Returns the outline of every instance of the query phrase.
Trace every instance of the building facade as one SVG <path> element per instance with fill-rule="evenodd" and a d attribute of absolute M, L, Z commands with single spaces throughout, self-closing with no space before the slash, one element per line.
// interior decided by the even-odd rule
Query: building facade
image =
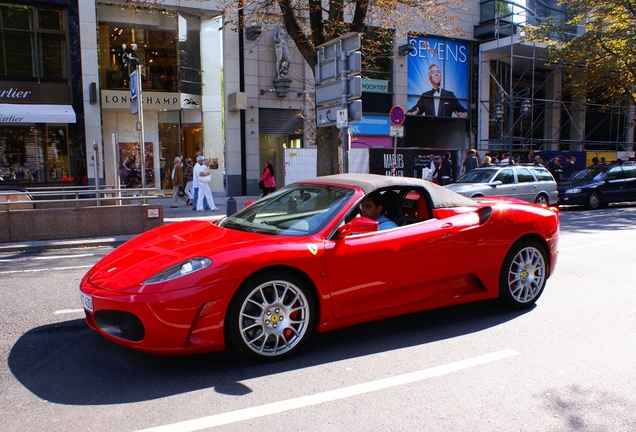
<path fill-rule="evenodd" d="M 86 157 L 83 152 L 84 126 L 81 100 L 75 96 L 82 93 L 81 81 L 75 78 L 81 76 L 78 46 L 74 45 L 70 35 L 79 33 L 78 8 L 69 1 L 58 1 L 49 3 L 0 3 L 0 34 L 2 45 L 0 69 L 0 176 L 3 182 L 13 182 L 38 185 L 67 183 L 76 181 L 86 172 Z"/>
<path fill-rule="evenodd" d="M 251 23 L 239 29 L 229 26 L 217 1 L 189 0 L 115 0 L 107 2 L 55 0 L 0 2 L 1 59 L 0 70 L 0 175 L 3 180 L 31 187 L 99 183 L 115 186 L 171 188 L 170 174 L 174 156 L 194 159 L 198 154 L 212 159 L 212 191 L 223 195 L 258 195 L 257 181 L 267 160 L 273 160 L 278 184 L 284 184 L 289 155 L 296 149 L 316 149 L 314 74 L 285 32 Z M 459 11 L 461 36 L 450 38 L 421 32 L 415 27 L 406 39 L 393 39 L 383 62 L 372 66 L 363 63 L 362 120 L 349 125 L 352 148 L 398 147 L 461 152 L 471 148 L 524 153 L 542 151 L 604 151 L 618 153 L 634 151 L 629 109 L 621 106 L 608 113 L 570 99 L 562 93 L 559 71 L 545 66 L 541 48 L 519 39 L 525 23 L 564 13 L 555 1 L 540 2 L 491 0 L 479 2 L 469 0 L 467 10 Z M 407 111 L 403 137 L 397 139 L 390 134 L 389 110 L 397 104 Z M 441 97 L 432 94 L 432 75 L 439 78 Z M 122 173 L 136 170 L 140 175 L 136 182 Z"/>

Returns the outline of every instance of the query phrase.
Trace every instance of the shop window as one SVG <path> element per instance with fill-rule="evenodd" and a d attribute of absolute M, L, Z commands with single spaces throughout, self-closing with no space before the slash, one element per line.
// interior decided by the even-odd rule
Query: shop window
<path fill-rule="evenodd" d="M 68 70 L 69 59 L 64 10 L 49 7 L 41 8 L 34 6 L 28 6 L 0 3 L 0 79 L 18 81 L 59 82 L 68 82 L 69 75 Z"/>
<path fill-rule="evenodd" d="M 23 126 L 13 125 L 0 128 L 0 176 L 4 182 L 29 183 L 43 183 L 51 181 L 72 181 L 70 170 L 69 145 L 68 129 L 66 124 L 47 124 L 44 129 L 44 125 L 30 126 Z"/>
<path fill-rule="evenodd" d="M 47 124 L 47 146 L 46 155 L 49 179 L 52 181 L 70 181 L 70 170 L 69 151 L 67 130 L 65 124 L 56 125 L 54 124 Z"/>

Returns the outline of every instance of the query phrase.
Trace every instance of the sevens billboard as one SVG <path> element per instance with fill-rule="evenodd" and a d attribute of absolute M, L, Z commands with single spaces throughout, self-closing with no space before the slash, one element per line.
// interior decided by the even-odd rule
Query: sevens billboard
<path fill-rule="evenodd" d="M 414 46 L 415 50 L 408 54 L 408 81 L 407 85 L 408 99 L 408 107 L 407 114 L 414 115 L 461 118 L 467 118 L 469 103 L 470 46 L 468 42 L 452 40 L 427 36 L 409 37 L 408 43 Z"/>

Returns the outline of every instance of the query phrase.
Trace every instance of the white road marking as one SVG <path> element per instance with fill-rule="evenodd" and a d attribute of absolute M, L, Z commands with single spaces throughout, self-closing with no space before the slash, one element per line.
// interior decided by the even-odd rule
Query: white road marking
<path fill-rule="evenodd" d="M 75 255 L 60 255 L 50 256 L 36 257 L 32 259 L 34 260 L 47 260 L 56 259 L 71 258 L 90 257 L 95 255 L 93 254 L 79 254 Z"/>
<path fill-rule="evenodd" d="M 146 429 L 137 432 L 160 432 L 175 431 L 184 432 L 197 431 L 209 428 L 257 418 L 320 404 L 416 382 L 452 373 L 520 355 L 518 351 L 508 349 L 491 353 L 397 376 L 364 383 L 320 393 L 234 411 Z"/>
<path fill-rule="evenodd" d="M 601 241 L 603 242 L 587 243 L 588 244 L 575 245 L 567 247 L 563 247 L 563 248 L 559 247 L 559 252 L 572 250 L 577 249 L 592 247 L 593 247 L 606 244 L 615 243 L 614 241 Z"/>
<path fill-rule="evenodd" d="M 79 308 L 75 309 L 70 309 L 58 310 L 53 313 L 57 315 L 62 314 L 69 314 L 80 313 L 84 312 L 84 309 L 82 308 Z"/>
<path fill-rule="evenodd" d="M 84 265 L 82 266 L 56 267 L 48 268 L 29 269 L 23 270 L 0 271 L 0 275 L 3 274 L 10 274 L 31 273 L 49 271 L 60 271 L 77 269 L 81 269 L 90 268 L 94 265 Z"/>

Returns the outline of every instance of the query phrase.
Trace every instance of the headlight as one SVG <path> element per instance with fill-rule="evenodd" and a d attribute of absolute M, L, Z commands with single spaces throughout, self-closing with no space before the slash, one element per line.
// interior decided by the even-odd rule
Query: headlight
<path fill-rule="evenodd" d="M 582 192 L 582 189 L 580 188 L 573 188 L 565 191 L 565 194 L 577 194 Z"/>
<path fill-rule="evenodd" d="M 144 284 L 150 284 L 163 282 L 187 275 L 210 266 L 213 262 L 209 258 L 201 257 L 196 257 L 171 267 L 151 277 L 144 281 Z"/>

